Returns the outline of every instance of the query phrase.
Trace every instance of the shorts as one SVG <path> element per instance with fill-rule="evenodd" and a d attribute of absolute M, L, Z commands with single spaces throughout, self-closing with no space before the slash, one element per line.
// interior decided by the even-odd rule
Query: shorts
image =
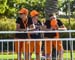
<path fill-rule="evenodd" d="M 45 41 L 45 51 L 47 55 L 53 54 L 52 53 L 52 47 L 55 48 L 56 48 L 57 52 L 60 52 L 64 50 L 63 47 L 62 42 L 63 41 L 59 40 L 50 41 L 52 40 L 48 41 Z M 59 38 L 59 34 L 57 32 L 57 36 L 56 34 L 55 38 Z"/>
<path fill-rule="evenodd" d="M 28 42 L 30 41 L 23 42 L 22 40 L 22 42 L 20 41 L 21 42 L 16 41 L 15 44 L 15 52 L 18 52 L 16 53 L 20 52 L 31 53 L 35 50 L 36 50 L 36 53 L 39 54 L 40 52 L 40 41 L 35 42 L 33 41 Z"/>

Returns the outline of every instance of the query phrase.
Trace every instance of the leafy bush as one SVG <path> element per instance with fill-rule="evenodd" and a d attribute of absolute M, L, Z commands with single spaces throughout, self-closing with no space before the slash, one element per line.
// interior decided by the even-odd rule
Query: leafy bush
<path fill-rule="evenodd" d="M 0 31 L 13 31 L 17 28 L 16 27 L 15 19 L 9 19 L 5 17 L 1 19 L 0 20 Z M 0 38 L 8 38 L 13 37 L 13 33 L 12 35 L 8 34 L 0 34 Z"/>
<path fill-rule="evenodd" d="M 61 18 L 61 20 L 67 28 L 69 31 L 69 26 L 71 25 L 71 28 L 73 30 L 75 30 L 75 26 L 74 28 L 75 24 L 74 20 L 75 22 L 74 18 L 71 18 L 70 21 L 71 24 L 70 25 L 69 23 L 69 19 L 67 19 Z M 64 33 L 63 32 L 62 37 L 69 37 L 69 34 L 68 33 Z M 75 37 L 75 33 L 72 33 L 72 37 Z"/>
<path fill-rule="evenodd" d="M 68 30 L 69 28 L 69 19 L 67 19 L 61 18 L 61 20 L 65 25 L 67 28 Z M 70 51 L 70 47 L 69 43 L 70 41 L 63 41 L 63 45 L 64 49 L 67 49 L 67 47 Z M 71 25 L 71 29 L 74 30 L 75 30 L 75 19 L 73 18 L 70 19 Z M 68 38 L 69 37 L 69 33 L 61 33 L 61 37 L 64 38 Z M 75 46 L 74 48 L 75 44 L 75 41 L 73 41 L 73 48 L 75 51 Z M 75 33 L 72 33 L 72 37 L 75 38 Z M 68 45 L 66 45 L 67 43 L 68 42 Z"/>

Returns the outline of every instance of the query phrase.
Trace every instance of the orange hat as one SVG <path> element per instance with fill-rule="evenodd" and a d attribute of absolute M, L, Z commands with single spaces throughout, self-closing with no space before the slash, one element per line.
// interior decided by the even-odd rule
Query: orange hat
<path fill-rule="evenodd" d="M 24 8 L 20 9 L 19 13 L 28 14 L 28 10 L 29 9 Z"/>
<path fill-rule="evenodd" d="M 31 17 L 33 17 L 40 14 L 38 13 L 40 12 L 35 11 L 37 10 L 32 10 L 30 13 Z"/>

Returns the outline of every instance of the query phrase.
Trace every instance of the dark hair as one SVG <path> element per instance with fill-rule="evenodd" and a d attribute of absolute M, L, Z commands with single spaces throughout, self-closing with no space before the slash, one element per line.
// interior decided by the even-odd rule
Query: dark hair
<path fill-rule="evenodd" d="M 53 14 L 49 14 L 49 17 L 55 16 Z"/>

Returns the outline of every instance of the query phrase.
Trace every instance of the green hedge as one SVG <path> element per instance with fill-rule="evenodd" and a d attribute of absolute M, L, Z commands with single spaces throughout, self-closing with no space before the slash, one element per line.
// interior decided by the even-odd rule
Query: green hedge
<path fill-rule="evenodd" d="M 17 28 L 16 27 L 15 19 L 9 19 L 5 17 L 3 18 L 1 18 L 0 21 L 0 31 L 13 31 Z M 10 38 L 14 36 L 12 33 L 12 35 L 8 34 L 0 34 L 0 38 Z"/>
<path fill-rule="evenodd" d="M 69 28 L 69 19 L 67 19 L 61 18 L 61 20 L 67 28 L 68 30 Z M 70 51 L 70 44 L 69 43 L 70 41 L 63 41 L 63 46 L 66 51 L 67 48 L 67 46 Z M 74 30 L 75 30 L 75 19 L 73 18 L 70 19 L 71 25 L 71 29 Z M 64 38 L 68 38 L 69 37 L 69 33 L 61 33 L 61 37 Z M 75 46 L 74 48 L 75 44 L 75 41 L 73 41 L 73 48 L 75 51 Z M 72 37 L 75 38 L 75 33 L 72 33 Z M 68 46 L 66 45 L 67 43 L 68 42 Z"/>
<path fill-rule="evenodd" d="M 67 19 L 61 18 L 62 23 L 63 22 L 67 29 L 69 29 L 69 25 L 70 27 L 69 23 L 69 19 L 65 18 Z M 70 21 L 71 25 L 71 29 L 74 30 L 75 30 L 75 19 L 73 18 L 71 18 Z M 60 36 L 65 37 L 69 37 L 69 34 L 68 33 L 64 33 Z M 75 37 L 75 33 L 72 33 L 72 37 Z"/>

